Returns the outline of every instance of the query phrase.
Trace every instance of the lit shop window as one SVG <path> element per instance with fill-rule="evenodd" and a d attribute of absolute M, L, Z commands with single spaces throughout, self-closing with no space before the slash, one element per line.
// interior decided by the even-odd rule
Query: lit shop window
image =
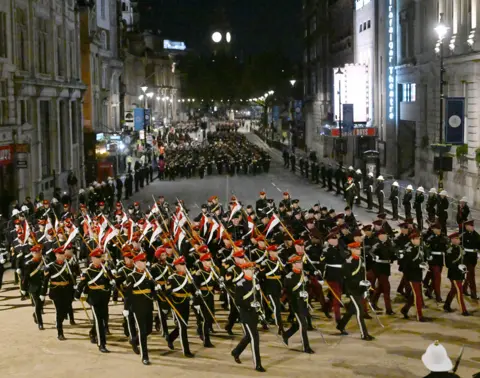
<path fill-rule="evenodd" d="M 402 102 L 415 102 L 416 100 L 416 84 L 414 83 L 405 83 L 400 85 L 402 85 Z"/>

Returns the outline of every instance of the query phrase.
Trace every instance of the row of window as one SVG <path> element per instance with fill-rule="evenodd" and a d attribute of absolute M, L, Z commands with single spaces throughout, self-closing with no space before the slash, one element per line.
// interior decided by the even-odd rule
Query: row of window
<path fill-rule="evenodd" d="M 72 77 L 77 77 L 75 46 L 75 34 L 73 30 L 66 30 L 64 25 L 57 25 L 55 30 L 56 34 L 56 39 L 55 50 L 56 54 L 57 70 L 56 74 L 63 77 L 67 74 L 66 69 L 67 57 L 70 64 Z M 49 58 L 53 53 L 52 37 L 53 30 L 49 30 L 49 25 L 50 21 L 42 18 L 35 18 L 35 25 L 36 32 L 34 46 L 34 52 L 36 56 L 37 72 L 43 74 L 51 74 L 53 67 Z M 28 71 L 30 66 L 29 45 L 29 41 L 28 34 L 29 30 L 28 17 L 26 11 L 20 8 L 15 8 L 15 63 L 20 71 Z M 7 37 L 7 14 L 4 12 L 0 12 L 0 58 L 8 58 Z"/>
<path fill-rule="evenodd" d="M 360 33 L 366 30 L 371 28 L 371 20 L 368 20 L 368 21 L 361 23 L 359 27 L 359 31 Z"/>

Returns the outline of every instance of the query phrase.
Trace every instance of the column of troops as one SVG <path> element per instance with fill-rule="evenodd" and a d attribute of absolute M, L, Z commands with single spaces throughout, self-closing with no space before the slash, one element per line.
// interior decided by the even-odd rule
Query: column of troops
<path fill-rule="evenodd" d="M 399 312 L 407 319 L 413 306 L 416 320 L 422 322 L 430 320 L 423 314 L 426 297 L 442 303 L 445 312 L 452 312 L 454 298 L 462 315 L 469 316 L 463 295 L 477 299 L 475 275 L 480 239 L 472 221 L 463 222 L 461 232 L 444 235 L 440 222 L 432 222 L 426 233 L 419 230 L 411 218 L 400 224 L 398 236 L 389 224 L 384 213 L 380 213 L 372 224 L 360 225 L 348 205 L 341 213 L 318 204 L 304 210 L 286 191 L 278 205 L 262 191 L 255 204 L 247 205 L 234 196 L 224 209 L 215 196 L 210 197 L 198 214 L 191 214 L 180 199 L 171 207 L 162 196 L 153 200 L 150 208 L 142 209 L 138 203 L 127 212 L 119 201 L 112 212 L 107 212 L 101 202 L 93 212 L 86 203 L 81 203 L 77 213 L 68 208 L 58 217 L 48 201 L 44 201 L 30 222 L 22 211 L 15 214 L 12 228 L 6 230 L 9 241 L 0 261 L 0 267 L 11 256 L 22 298 L 31 301 L 34 308 L 33 321 L 43 330 L 43 307 L 47 296 L 52 300 L 56 310 L 57 340 L 65 340 L 63 324 L 66 320 L 75 325 L 75 307 L 84 310 L 91 324 L 90 339 L 102 353 L 108 353 L 107 342 L 109 331 L 109 303 L 122 301 L 124 332 L 133 350 L 145 365 L 150 365 L 147 338 L 155 329 L 164 339 L 168 348 L 173 350 L 178 339 L 185 357 L 193 357 L 187 331 L 192 315 L 196 332 L 206 348 L 213 347 L 211 334 L 219 325 L 216 315 L 221 307 L 228 312 L 227 323 L 221 327 L 230 335 L 234 335 L 236 322 L 242 326 L 243 337 L 230 353 L 236 363 L 241 363 L 240 357 L 246 346 L 251 345 L 255 370 L 265 371 L 261 364 L 259 328 L 272 331 L 286 347 L 298 331 L 305 353 L 315 353 L 309 344 L 308 331 L 313 330 L 312 315 L 316 310 L 331 319 L 340 335 L 347 335 L 347 325 L 352 316 L 358 321 L 362 340 L 372 340 L 365 319 L 380 319 L 379 299 L 383 294 L 386 316 L 396 316 L 391 301 L 390 277 L 394 261 L 404 276 L 396 290 L 406 300 Z M 451 286 L 444 302 L 441 289 L 442 271 L 446 267 Z"/>

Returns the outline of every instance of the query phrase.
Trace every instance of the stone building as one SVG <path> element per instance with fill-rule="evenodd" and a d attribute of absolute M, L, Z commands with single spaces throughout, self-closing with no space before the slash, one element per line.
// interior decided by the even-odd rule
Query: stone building
<path fill-rule="evenodd" d="M 49 199 L 55 187 L 59 187 L 63 190 L 69 190 L 66 179 L 69 171 L 73 171 L 81 185 L 82 181 L 83 161 L 82 111 L 81 100 L 85 87 L 81 80 L 79 28 L 79 19 L 74 0 L 10 0 L 0 2 L 0 189 L 1 213 L 6 211 L 5 204 L 14 198 L 21 200 L 26 196 L 35 196 L 41 192 Z"/>

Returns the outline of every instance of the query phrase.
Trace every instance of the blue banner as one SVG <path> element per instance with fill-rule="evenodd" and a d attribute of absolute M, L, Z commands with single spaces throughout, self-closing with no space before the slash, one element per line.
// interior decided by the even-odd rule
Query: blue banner
<path fill-rule="evenodd" d="M 272 111 L 273 115 L 272 113 L 273 119 L 274 121 L 278 121 L 280 118 L 280 107 L 276 105 L 274 107 L 273 105 Z"/>
<path fill-rule="evenodd" d="M 144 129 L 144 116 L 145 116 L 143 108 L 135 108 L 134 111 L 134 129 L 135 131 L 139 131 Z"/>
<path fill-rule="evenodd" d="M 465 124 L 464 120 L 465 114 L 465 97 L 449 97 L 445 99 L 445 143 L 450 144 L 459 145 L 463 145 L 464 143 Z"/>
<path fill-rule="evenodd" d="M 343 131 L 346 132 L 352 132 L 354 128 L 354 105 L 352 104 L 342 104 L 343 118 Z"/>

